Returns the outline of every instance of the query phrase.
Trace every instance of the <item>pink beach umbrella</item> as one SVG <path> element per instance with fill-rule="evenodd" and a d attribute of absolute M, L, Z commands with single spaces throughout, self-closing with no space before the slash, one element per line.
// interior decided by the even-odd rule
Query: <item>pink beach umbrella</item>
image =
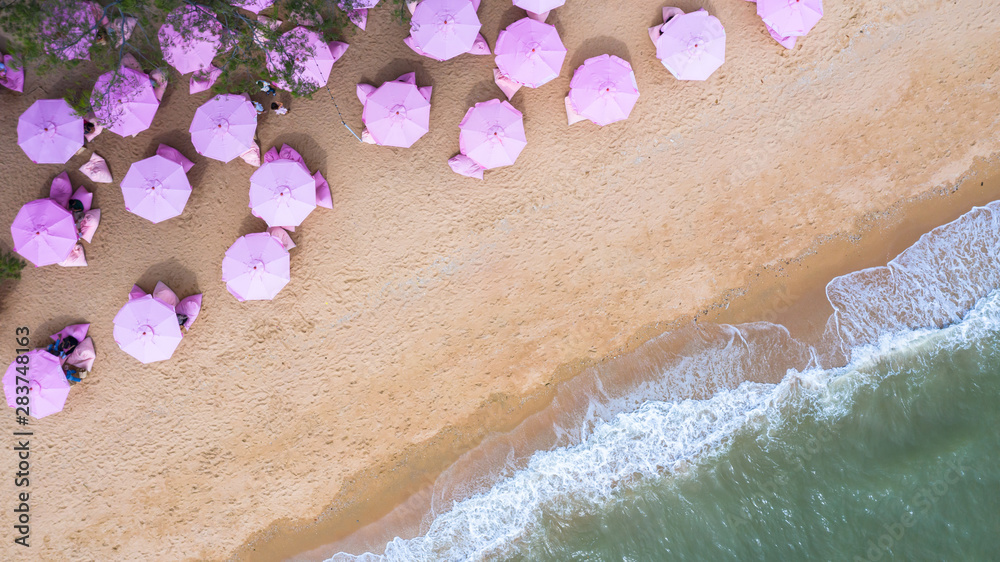
<path fill-rule="evenodd" d="M 167 15 L 166 20 L 159 30 L 158 36 L 164 60 L 182 74 L 208 70 L 221 47 L 220 34 L 223 28 L 216 18 L 215 14 L 204 8 L 191 5 L 186 5 L 172 11 Z"/>
<path fill-rule="evenodd" d="M 254 138 L 257 125 L 257 114 L 251 102 L 244 95 L 226 94 L 216 96 L 197 109 L 189 129 L 195 148 L 199 154 L 224 162 L 229 162 L 255 147 Z"/>
<path fill-rule="evenodd" d="M 233 6 L 245 9 L 256 14 L 270 7 L 274 4 L 274 0 L 233 0 L 230 2 Z"/>
<path fill-rule="evenodd" d="M 290 257 L 288 251 L 279 239 L 265 232 L 245 235 L 239 238 L 226 252 L 222 265 L 222 279 L 227 285 L 227 289 L 238 301 L 255 300 L 272 300 L 290 280 Z"/>
<path fill-rule="evenodd" d="M 41 35 L 46 52 L 66 60 L 90 60 L 89 50 L 95 36 L 96 26 L 103 13 L 103 8 L 94 1 L 70 1 L 50 2 L 45 8 L 47 16 L 41 23 Z M 106 17 L 102 23 L 107 23 Z"/>
<path fill-rule="evenodd" d="M 288 159 L 277 159 L 265 163 L 250 177 L 251 185 L 249 193 L 250 203 L 253 213 L 267 222 L 268 226 L 296 227 L 316 208 L 316 181 L 301 162 Z"/>
<path fill-rule="evenodd" d="M 577 113 L 598 125 L 603 126 L 627 118 L 637 101 L 639 93 L 634 73 L 628 62 L 616 56 L 606 54 L 588 59 L 576 71 L 570 85 L 569 99 Z"/>
<path fill-rule="evenodd" d="M 428 57 L 443 61 L 470 51 L 480 32 L 481 24 L 476 11 L 476 7 L 472 0 L 423 0 L 415 7 L 411 20 L 411 31 L 407 44 Z"/>
<path fill-rule="evenodd" d="M 121 67 L 117 73 L 111 72 L 101 75 L 96 82 L 90 99 L 96 118 L 101 125 L 121 136 L 134 136 L 150 127 L 159 105 L 149 75 L 126 67 Z"/>
<path fill-rule="evenodd" d="M 45 198 L 29 202 L 20 209 L 11 226 L 11 232 L 14 244 L 14 250 L 37 267 L 60 263 L 70 256 L 78 241 L 77 229 L 72 213 L 52 199 Z"/>
<path fill-rule="evenodd" d="M 494 99 L 478 103 L 468 110 L 460 124 L 460 151 L 484 169 L 490 169 L 513 164 L 520 153 L 526 145 L 526 140 L 522 114 L 509 103 L 498 99 Z"/>
<path fill-rule="evenodd" d="M 381 0 L 338 0 L 338 6 L 343 10 L 366 10 L 375 7 Z"/>
<path fill-rule="evenodd" d="M 656 55 L 667 69 L 679 80 L 705 80 L 721 66 L 725 59 L 725 31 L 720 21 L 703 9 L 693 12 L 674 16 L 661 27 L 661 34 L 656 41 Z"/>
<path fill-rule="evenodd" d="M 408 147 L 429 131 L 430 104 L 429 100 L 430 90 L 418 88 L 411 73 L 403 76 L 400 80 L 386 82 L 369 94 L 365 101 L 362 119 L 376 144 L 387 146 Z"/>
<path fill-rule="evenodd" d="M 822 0 L 757 0 L 757 13 L 768 27 L 775 34 L 782 37 L 793 37 L 804 36 L 816 25 L 823 15 L 823 9 Z"/>
<path fill-rule="evenodd" d="M 133 163 L 121 183 L 121 188 L 127 210 L 154 223 L 158 223 L 181 214 L 191 194 L 191 187 L 182 165 L 161 155 L 156 155 Z"/>
<path fill-rule="evenodd" d="M 128 301 L 119 311 L 113 321 L 114 325 L 113 336 L 115 341 L 121 349 L 144 364 L 169 359 L 181 341 L 182 335 L 174 307 L 150 295 L 146 295 Z"/>
<path fill-rule="evenodd" d="M 347 13 L 348 19 L 362 30 L 366 30 L 367 16 L 368 9 L 375 7 L 380 0 L 339 0 L 338 4 L 339 8 Z"/>
<path fill-rule="evenodd" d="M 283 74 L 286 69 L 286 62 L 291 61 L 293 82 L 311 85 L 318 88 L 326 85 L 333 65 L 345 52 L 349 45 L 339 42 L 324 43 L 318 32 L 299 26 L 283 34 L 279 40 L 280 48 L 268 51 L 266 63 L 267 69 L 274 74 Z M 291 89 L 290 85 L 283 79 L 273 81 L 283 89 Z"/>
<path fill-rule="evenodd" d="M 566 0 L 513 0 L 513 5 L 526 11 L 530 17 L 539 21 L 544 21 L 551 10 L 564 5 Z"/>
<path fill-rule="evenodd" d="M 63 370 L 60 359 L 42 349 L 34 349 L 21 356 L 27 358 L 27 363 L 18 363 L 16 359 L 10 364 L 3 377 L 2 381 L 8 406 L 14 408 L 23 407 L 31 417 L 40 419 L 62 410 L 71 388 Z M 27 397 L 20 401 L 28 404 L 18 404 L 19 397 Z M 21 386 L 22 392 L 16 392 Z"/>
<path fill-rule="evenodd" d="M 535 89 L 557 77 L 565 58 L 567 51 L 562 42 L 555 27 L 529 18 L 521 18 L 499 33 L 495 49 L 497 66 L 502 73 L 516 82 Z"/>
<path fill-rule="evenodd" d="M 18 119 L 18 143 L 27 156 L 35 163 L 65 164 L 83 145 L 83 119 L 75 114 L 73 110 L 64 99 L 42 99 L 34 102 Z"/>

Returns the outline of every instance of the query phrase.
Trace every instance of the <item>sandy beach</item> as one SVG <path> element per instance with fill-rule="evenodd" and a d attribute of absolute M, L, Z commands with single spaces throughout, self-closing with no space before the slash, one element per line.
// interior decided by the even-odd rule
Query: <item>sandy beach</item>
<path fill-rule="evenodd" d="M 375 9 L 331 74 L 330 87 L 348 125 L 360 131 L 362 108 L 354 94 L 357 82 L 380 83 L 414 70 L 420 85 L 433 85 L 430 132 L 408 150 L 361 144 L 345 129 L 325 89 L 310 99 L 286 100 L 290 113 L 262 117 L 258 132 L 264 150 L 287 142 L 330 181 L 335 209 L 319 209 L 293 234 L 292 281 L 272 302 L 238 303 L 220 280 L 222 255 L 238 236 L 265 228 L 246 208 L 251 166 L 196 158 L 187 130 L 195 109 L 209 97 L 172 82 L 151 129 L 127 140 L 105 132 L 88 147 L 107 159 L 117 183 L 95 185 L 78 172 L 90 149 L 62 166 L 32 164 L 14 142 L 17 118 L 36 98 L 61 97 L 73 80 L 28 76 L 24 94 L 0 92 L 7 142 L 0 143 L 0 222 L 8 226 L 23 203 L 46 195 L 51 179 L 64 170 L 94 193 L 103 218 L 83 268 L 26 268 L 20 281 L 0 285 L 0 323 L 8 333 L 3 355 L 14 356 L 14 326 L 29 326 L 35 344 L 68 323 L 89 322 L 99 356 L 91 376 L 72 390 L 65 411 L 35 423 L 35 560 L 279 560 L 321 547 L 379 520 L 489 435 L 508 430 L 545 405 L 562 382 L 696 316 L 712 321 L 789 320 L 791 329 L 810 330 L 807 309 L 833 275 L 886 261 L 922 233 L 1000 195 L 996 155 L 1000 154 L 1000 55 L 996 50 L 1000 6 L 980 0 L 830 1 L 818 27 L 789 52 L 770 39 L 748 2 L 678 3 L 685 11 L 704 7 L 721 19 L 727 30 L 727 63 L 706 83 L 679 83 L 657 61 L 645 28 L 656 23 L 662 3 L 571 0 L 550 16 L 570 53 L 558 79 L 536 90 L 522 89 L 511 102 L 524 113 L 528 144 L 515 165 L 473 180 L 451 173 L 446 160 L 458 151 L 458 124 L 470 104 L 503 95 L 492 81 L 493 58 L 465 55 L 443 63 L 419 57 L 402 43 L 409 30 L 386 9 Z M 203 312 L 170 361 L 142 366 L 112 341 L 112 320 L 134 282 L 148 291 L 161 279 L 181 295 L 204 292 Z M 641 96 L 629 120 L 601 128 L 586 122 L 567 127 L 563 101 L 574 69 L 587 58 L 607 52 L 634 66 Z M 197 162 L 191 173 L 193 193 L 183 215 L 156 225 L 125 211 L 118 183 L 132 161 L 150 156 L 163 141 Z M 499 0 L 484 0 L 479 12 L 487 41 L 524 13 Z M 5 541 L 0 558 L 21 556 Z M 11 248 L 10 230 L 2 229 L 0 247 Z"/>

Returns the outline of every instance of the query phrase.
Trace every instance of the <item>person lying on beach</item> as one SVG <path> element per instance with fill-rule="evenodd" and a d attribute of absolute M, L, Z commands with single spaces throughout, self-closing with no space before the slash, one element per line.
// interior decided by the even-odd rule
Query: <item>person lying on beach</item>
<path fill-rule="evenodd" d="M 279 115 L 283 115 L 288 113 L 288 109 L 284 107 L 281 102 L 272 102 L 270 107 L 275 113 Z"/>
<path fill-rule="evenodd" d="M 88 371 L 76 368 L 68 365 L 63 366 L 65 376 L 71 385 L 82 381 L 88 375 Z"/>
<path fill-rule="evenodd" d="M 265 109 L 263 105 L 260 102 L 256 101 L 252 101 L 252 103 L 258 115 L 260 115 L 264 113 Z"/>
<path fill-rule="evenodd" d="M 46 349 L 47 352 L 58 357 L 63 358 L 71 354 L 76 348 L 79 342 L 74 336 L 66 336 L 65 337 L 49 345 Z"/>
<path fill-rule="evenodd" d="M 72 212 L 78 231 L 79 229 L 80 223 L 83 219 L 86 211 L 83 204 L 81 200 L 75 199 L 70 199 L 68 203 L 68 209 Z"/>

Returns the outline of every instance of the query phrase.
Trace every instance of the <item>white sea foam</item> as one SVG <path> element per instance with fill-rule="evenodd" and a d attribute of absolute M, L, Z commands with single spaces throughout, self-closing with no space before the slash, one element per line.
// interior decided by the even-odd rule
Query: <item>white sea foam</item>
<path fill-rule="evenodd" d="M 498 556 L 531 532 L 542 512 L 567 517 L 611 501 L 616 492 L 642 479 L 663 477 L 684 462 L 721 449 L 737 431 L 769 421 L 779 421 L 784 408 L 806 398 L 821 407 L 820 415 L 835 416 L 845 413 L 858 386 L 877 383 L 873 365 L 887 357 L 897 357 L 927 345 L 952 349 L 973 345 L 1000 328 L 1000 204 L 993 203 L 929 233 L 884 268 L 865 270 L 833 280 L 826 291 L 835 309 L 827 335 L 840 338 L 851 359 L 849 366 L 831 369 L 813 365 L 791 370 L 778 385 L 746 382 L 731 390 L 722 387 L 751 361 L 768 357 L 737 327 L 723 327 L 723 345 L 707 345 L 702 356 L 677 356 L 660 370 L 661 380 L 691 379 L 693 385 L 705 369 L 721 389 L 705 400 L 671 399 L 670 386 L 654 388 L 648 384 L 629 389 L 628 398 L 589 394 L 588 421 L 570 437 L 562 436 L 564 445 L 532 454 L 526 464 L 482 491 L 440 507 L 422 536 L 390 541 L 382 554 L 369 553 L 359 556 L 340 553 L 329 560 L 476 560 Z M 787 351 L 780 326 L 752 325 L 764 342 L 776 334 Z M 627 411 L 638 396 L 644 401 Z"/>
<path fill-rule="evenodd" d="M 848 348 L 874 343 L 885 334 L 926 327 L 941 327 L 956 322 L 981 298 L 1000 286 L 1000 200 L 983 207 L 978 207 L 954 221 L 924 234 L 916 243 L 883 267 L 869 268 L 836 278 L 827 285 L 826 294 L 835 311 L 829 325 Z"/>

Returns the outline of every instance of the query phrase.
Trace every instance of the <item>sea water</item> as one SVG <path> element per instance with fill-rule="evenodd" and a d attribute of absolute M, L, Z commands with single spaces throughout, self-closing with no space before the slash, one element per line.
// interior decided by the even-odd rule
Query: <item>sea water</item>
<path fill-rule="evenodd" d="M 587 403 L 555 421 L 538 450 L 500 462 L 465 487 L 440 494 L 419 536 L 389 542 L 383 552 L 336 556 L 330 560 L 363 559 L 420 560 L 1000 560 L 1000 234 L 1000 203 L 993 203 L 929 233 L 885 267 L 865 270 L 831 280 L 826 293 L 835 311 L 820 342 L 794 342 L 783 327 L 765 323 L 697 328 L 693 333 L 665 335 L 651 347 L 670 339 L 669 353 L 647 353 L 636 385 L 604 385 L 598 372 L 585 386 L 591 390 L 562 401 Z M 783 373 L 778 384 L 732 383 L 769 370 Z M 693 397 L 692 387 L 707 388 L 707 395 Z"/>

